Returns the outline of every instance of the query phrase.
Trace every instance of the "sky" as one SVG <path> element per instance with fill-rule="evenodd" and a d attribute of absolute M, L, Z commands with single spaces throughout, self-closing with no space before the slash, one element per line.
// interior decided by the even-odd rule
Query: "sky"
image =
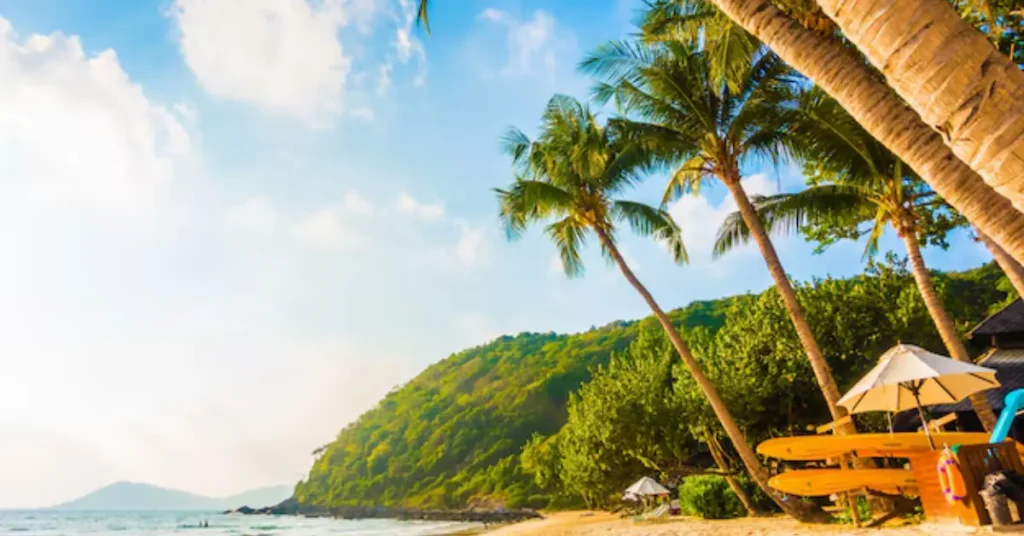
<path fill-rule="evenodd" d="M 590 248 L 584 277 L 568 281 L 559 271 L 553 246 L 537 231 L 511 243 L 504 238 L 492 189 L 511 181 L 509 163 L 498 149 L 498 137 L 510 124 L 534 133 L 544 104 L 556 92 L 587 98 L 590 82 L 574 68 L 584 53 L 606 40 L 627 36 L 637 2 L 622 0 L 487 0 L 437 1 L 429 37 L 415 27 L 410 0 L 0 0 L 0 379 L 0 507 L 37 507 L 65 501 L 117 480 L 139 481 L 216 496 L 298 480 L 308 471 L 313 452 L 390 390 L 445 356 L 504 334 L 531 331 L 571 332 L 648 314 L 642 299 Z M 664 307 L 767 288 L 771 280 L 755 249 L 747 247 L 716 261 L 709 256 L 716 226 L 734 207 L 720 187 L 677 201 L 669 209 L 682 227 L 692 261 L 676 267 L 657 244 L 624 237 L 624 255 Z M 843 243 L 818 256 L 798 237 L 779 238 L 778 251 L 793 278 L 859 273 L 863 244 Z M 989 261 L 988 255 L 961 232 L 950 250 L 925 252 L 935 268 L 964 269 Z M 747 169 L 746 189 L 761 194 L 800 187 L 798 169 Z M 658 201 L 664 178 L 651 178 L 633 197 Z M 887 235 L 882 245 L 895 249 L 899 242 Z"/>

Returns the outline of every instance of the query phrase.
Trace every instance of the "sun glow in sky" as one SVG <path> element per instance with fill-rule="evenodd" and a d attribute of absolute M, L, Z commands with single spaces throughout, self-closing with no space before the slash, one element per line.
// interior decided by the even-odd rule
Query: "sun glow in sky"
<path fill-rule="evenodd" d="M 316 449 L 393 387 L 413 377 L 428 364 L 501 334 L 523 331 L 572 331 L 647 314 L 642 300 L 591 250 L 585 278 L 569 281 L 552 269 L 554 249 L 537 231 L 509 244 L 498 227 L 493 189 L 512 178 L 497 139 L 509 124 L 531 133 L 548 98 L 557 91 L 586 98 L 590 82 L 574 69 L 583 53 L 602 41 L 627 36 L 636 3 L 622 0 L 439 0 L 432 15 L 434 36 L 424 37 L 413 25 L 413 0 L 0 0 L 0 397 L 0 507 L 34 507 L 69 499 L 116 480 L 134 480 L 217 496 L 302 478 Z M 685 198 L 670 208 L 683 228 L 693 263 L 679 269 L 656 244 L 625 238 L 623 252 L 665 307 L 767 287 L 770 279 L 755 250 L 745 249 L 713 262 L 709 256 L 715 227 L 735 207 L 714 189 L 703 198 Z M 793 277 L 848 275 L 860 271 L 862 244 L 842 244 L 817 257 L 799 238 L 780 239 L 779 252 Z M 949 252 L 928 253 L 936 268 L 967 268 L 989 258 L 962 234 Z M 800 186 L 795 168 L 749 170 L 748 189 L 763 193 Z M 662 178 L 653 178 L 636 197 L 658 200 Z"/>

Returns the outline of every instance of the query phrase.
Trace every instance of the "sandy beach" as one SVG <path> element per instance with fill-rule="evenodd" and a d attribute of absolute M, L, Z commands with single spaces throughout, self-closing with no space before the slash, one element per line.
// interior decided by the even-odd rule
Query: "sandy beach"
<path fill-rule="evenodd" d="M 856 529 L 852 527 L 832 525 L 803 525 L 784 517 L 756 518 L 716 521 L 693 519 L 683 519 L 652 523 L 636 522 L 603 512 L 566 512 L 548 515 L 545 519 L 520 523 L 499 528 L 486 534 L 493 536 L 590 536 L 604 535 L 625 536 L 717 536 L 721 535 L 764 536 L 788 536 L 795 535 L 848 536 L 861 535 L 884 536 L 963 536 L 977 533 L 979 529 L 955 525 L 927 524 L 896 528 L 870 529 Z"/>

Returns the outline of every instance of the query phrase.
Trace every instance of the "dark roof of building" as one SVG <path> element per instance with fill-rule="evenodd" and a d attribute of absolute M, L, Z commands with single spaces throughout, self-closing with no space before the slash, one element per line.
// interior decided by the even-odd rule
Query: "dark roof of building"
<path fill-rule="evenodd" d="M 972 338 L 978 336 L 987 336 L 1016 333 L 1017 334 L 1024 334 L 1024 300 L 1018 299 L 992 315 L 983 321 L 971 331 L 970 335 Z"/>
<path fill-rule="evenodd" d="M 995 349 L 977 364 L 997 370 L 996 377 L 1001 386 L 984 392 L 988 400 L 993 410 L 998 411 L 1002 409 L 1005 396 L 1013 390 L 1024 388 L 1024 349 Z M 962 412 L 973 411 L 969 400 L 964 400 L 957 404 L 949 405 L 937 405 L 928 407 L 929 412 L 933 414 L 942 414 L 952 412 Z"/>

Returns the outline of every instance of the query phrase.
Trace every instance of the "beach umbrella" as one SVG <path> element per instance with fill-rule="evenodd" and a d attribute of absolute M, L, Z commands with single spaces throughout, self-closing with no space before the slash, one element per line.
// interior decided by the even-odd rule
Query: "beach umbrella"
<path fill-rule="evenodd" d="M 883 411 L 898 412 L 909 409 L 917 408 L 931 444 L 931 437 L 923 415 L 922 405 L 954 404 L 975 393 L 1000 386 L 995 377 L 996 370 L 958 361 L 929 352 L 917 346 L 900 343 L 883 354 L 877 365 L 862 378 L 838 401 L 838 405 L 845 407 L 851 414 L 872 411 Z"/>
<path fill-rule="evenodd" d="M 670 491 L 656 481 L 648 477 L 643 477 L 635 483 L 625 490 L 627 496 L 631 495 L 637 497 L 650 496 L 669 495 Z"/>

